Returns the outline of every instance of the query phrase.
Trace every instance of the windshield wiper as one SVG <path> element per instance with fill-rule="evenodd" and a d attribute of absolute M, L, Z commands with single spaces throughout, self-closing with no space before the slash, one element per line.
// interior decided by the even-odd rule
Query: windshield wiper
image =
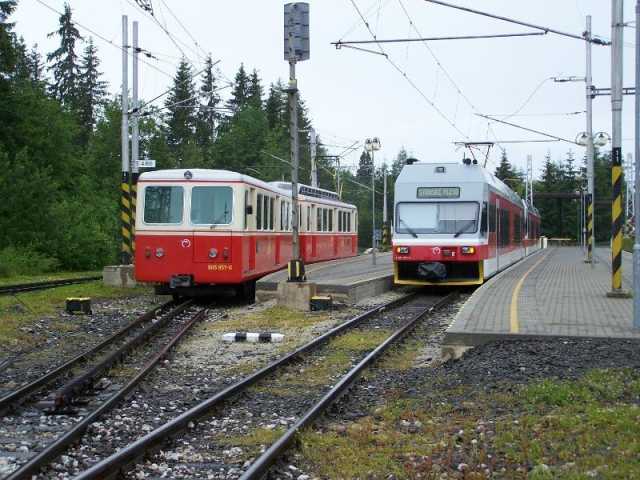
<path fill-rule="evenodd" d="M 465 233 L 465 230 L 477 220 L 470 220 L 459 230 L 454 234 L 454 238 L 458 238 L 462 233 Z"/>
<path fill-rule="evenodd" d="M 418 238 L 418 236 L 412 228 L 401 218 L 399 220 L 400 223 L 404 224 L 407 230 L 414 238 Z"/>

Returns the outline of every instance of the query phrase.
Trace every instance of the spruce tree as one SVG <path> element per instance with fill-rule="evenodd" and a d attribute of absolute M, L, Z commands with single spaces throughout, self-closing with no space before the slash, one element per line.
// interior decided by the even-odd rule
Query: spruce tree
<path fill-rule="evenodd" d="M 513 168 L 508 159 L 506 151 L 503 149 L 500 164 L 496 169 L 495 176 L 501 180 L 515 192 L 520 193 L 523 187 L 522 173 Z"/>
<path fill-rule="evenodd" d="M 249 95 L 249 78 L 247 75 L 242 63 L 236 75 L 234 81 L 233 89 L 231 97 L 227 103 L 228 108 L 235 114 L 241 110 L 246 106 Z"/>
<path fill-rule="evenodd" d="M 190 64 L 183 58 L 178 67 L 171 93 L 169 95 L 165 105 L 168 112 L 166 121 L 167 125 L 167 138 L 169 146 L 176 158 L 176 166 L 181 166 L 182 162 L 185 158 L 187 146 L 195 140 L 195 129 L 197 120 L 195 103 L 197 102 L 193 76 Z"/>
<path fill-rule="evenodd" d="M 213 62 L 210 55 L 206 61 L 205 73 L 199 93 L 200 97 L 200 105 L 197 115 L 197 125 L 196 132 L 197 142 L 200 147 L 207 149 L 211 146 L 216 137 L 216 132 L 220 119 L 220 115 L 217 109 L 221 100 L 217 91 L 216 78 L 213 71 Z"/>
<path fill-rule="evenodd" d="M 16 1 L 10 0 L 8 1 L 0 2 L 0 81 L 7 80 L 9 75 L 13 73 L 16 60 L 16 54 L 14 46 L 14 42 L 15 36 L 13 32 L 13 28 L 14 24 L 5 20 L 12 14 L 16 6 Z"/>
<path fill-rule="evenodd" d="M 42 59 L 42 55 L 39 53 L 37 44 L 35 44 L 29 52 L 27 58 L 27 63 L 29 71 L 29 77 L 33 85 L 37 87 L 42 87 L 45 82 L 44 69 L 45 67 Z"/>
<path fill-rule="evenodd" d="M 79 83 L 80 69 L 78 57 L 76 53 L 76 43 L 83 39 L 72 20 L 72 12 L 68 3 L 64 4 L 64 12 L 59 19 L 59 29 L 48 34 L 49 38 L 57 35 L 60 39 L 60 47 L 53 52 L 47 55 L 47 60 L 52 64 L 49 68 L 53 75 L 53 82 L 50 87 L 52 95 L 61 102 L 68 108 L 72 110 L 76 110 L 78 105 Z"/>
<path fill-rule="evenodd" d="M 97 55 L 97 49 L 94 44 L 92 38 L 90 38 L 85 48 L 80 67 L 81 77 L 79 84 L 77 105 L 78 104 L 80 124 L 83 131 L 82 138 L 82 144 L 86 145 L 92 132 L 97 120 L 99 109 L 104 103 L 107 92 L 107 83 L 101 80 L 102 73 L 98 70 L 100 61 Z"/>
<path fill-rule="evenodd" d="M 371 155 L 367 152 L 363 151 L 360 157 L 359 164 L 356 176 L 359 181 L 368 185 L 370 182 L 373 169 L 373 164 Z"/>
<path fill-rule="evenodd" d="M 271 84 L 266 102 L 265 103 L 265 110 L 268 123 L 270 129 L 274 129 L 285 126 L 284 125 L 287 108 L 287 102 L 286 95 L 284 92 L 284 87 L 281 80 L 278 80 L 275 84 Z"/>
<path fill-rule="evenodd" d="M 249 84 L 247 90 L 247 104 L 248 104 L 256 108 L 262 108 L 262 98 L 264 93 L 259 76 L 256 69 L 254 69 L 251 75 L 249 80 Z"/>

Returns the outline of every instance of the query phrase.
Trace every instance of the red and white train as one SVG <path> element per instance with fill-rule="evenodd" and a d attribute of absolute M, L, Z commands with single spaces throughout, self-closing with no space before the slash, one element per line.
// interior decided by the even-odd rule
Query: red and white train
<path fill-rule="evenodd" d="M 540 217 L 538 212 L 489 171 L 467 159 L 462 163 L 415 163 L 406 165 L 397 179 L 395 189 L 395 225 L 393 239 L 394 278 L 397 285 L 446 285 L 457 286 L 482 284 L 485 280 L 540 248 Z"/>
<path fill-rule="evenodd" d="M 215 293 L 222 287 L 233 287 L 239 295 L 251 300 L 255 293 L 255 281 L 266 274 L 286 267 L 292 253 L 292 184 L 285 182 L 264 182 L 246 175 L 222 170 L 191 169 L 148 172 L 141 175 L 138 182 L 135 269 L 137 281 L 155 283 L 157 293 L 190 296 Z M 301 254 L 305 263 L 355 256 L 357 252 L 357 236 L 358 214 L 355 206 L 341 201 L 336 193 L 299 184 L 300 223 L 299 227 Z"/>

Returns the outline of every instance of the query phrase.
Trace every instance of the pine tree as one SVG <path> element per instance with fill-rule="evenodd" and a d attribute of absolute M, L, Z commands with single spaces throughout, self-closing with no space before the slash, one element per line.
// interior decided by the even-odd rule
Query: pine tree
<path fill-rule="evenodd" d="M 33 85 L 39 87 L 43 86 L 45 82 L 44 71 L 45 66 L 43 62 L 42 57 L 38 50 L 38 45 L 35 43 L 31 50 L 29 51 L 27 61 L 29 72 L 29 77 Z"/>
<path fill-rule="evenodd" d="M 177 70 L 172 91 L 169 95 L 165 105 L 168 112 L 167 117 L 167 137 L 168 143 L 176 158 L 176 166 L 180 166 L 186 153 L 187 146 L 195 140 L 195 129 L 197 120 L 195 103 L 196 99 L 195 87 L 191 68 L 188 62 L 183 58 L 180 63 Z"/>
<path fill-rule="evenodd" d="M 502 153 L 500 165 L 496 169 L 495 176 L 501 180 L 514 191 L 518 193 L 522 193 L 523 187 L 522 173 L 515 169 L 513 167 L 510 163 L 507 156 L 506 150 L 503 150 Z"/>
<path fill-rule="evenodd" d="M 373 168 L 373 164 L 371 155 L 367 152 L 363 151 L 360 157 L 359 164 L 356 176 L 359 181 L 368 185 L 370 182 Z"/>
<path fill-rule="evenodd" d="M 5 80 L 14 70 L 16 59 L 16 53 L 14 47 L 14 40 L 15 36 L 13 32 L 14 23 L 6 22 L 7 18 L 12 14 L 16 7 L 16 0 L 8 0 L 10 1 L 0 2 L 0 81 Z"/>
<path fill-rule="evenodd" d="M 287 100 L 284 91 L 284 86 L 281 80 L 278 80 L 275 84 L 271 84 L 269 90 L 269 94 L 265 103 L 265 110 L 268 123 L 270 129 L 273 129 L 284 126 L 287 108 Z"/>
<path fill-rule="evenodd" d="M 82 140 L 81 144 L 86 145 L 96 123 L 99 109 L 104 103 L 107 91 L 107 83 L 101 80 L 102 73 L 98 70 L 100 61 L 97 55 L 97 49 L 94 44 L 92 38 L 90 38 L 85 48 L 80 67 L 81 77 L 78 87 L 78 97 L 77 102 L 79 110 L 79 114 L 80 124 L 83 131 Z"/>
<path fill-rule="evenodd" d="M 258 74 L 256 69 L 254 69 L 251 75 L 249 80 L 249 84 L 247 90 L 247 104 L 248 104 L 256 108 L 262 108 L 262 98 L 264 94 L 263 88 Z"/>
<path fill-rule="evenodd" d="M 205 73 L 200 90 L 200 106 L 198 110 L 197 119 L 196 135 L 198 145 L 202 148 L 208 149 L 212 144 L 216 137 L 216 131 L 221 117 L 217 109 L 221 100 L 217 90 L 216 79 L 213 70 L 213 62 L 210 55 L 206 61 Z"/>
<path fill-rule="evenodd" d="M 51 92 L 54 97 L 60 101 L 68 108 L 72 110 L 76 110 L 78 105 L 79 83 L 80 69 L 76 52 L 76 42 L 83 40 L 72 19 L 72 12 L 68 3 L 65 3 L 64 12 L 59 19 L 60 28 L 56 31 L 48 34 L 49 39 L 56 35 L 60 37 L 60 47 L 53 52 L 47 55 L 47 60 L 53 64 L 48 68 L 53 74 L 53 82 L 51 86 Z"/>
<path fill-rule="evenodd" d="M 227 103 L 228 108 L 235 114 L 241 110 L 246 106 L 249 96 L 249 79 L 242 63 L 235 77 L 233 89 L 231 97 Z"/>

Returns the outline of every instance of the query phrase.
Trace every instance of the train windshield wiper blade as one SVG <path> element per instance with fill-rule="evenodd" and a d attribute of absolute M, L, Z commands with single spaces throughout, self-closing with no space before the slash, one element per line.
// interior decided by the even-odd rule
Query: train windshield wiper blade
<path fill-rule="evenodd" d="M 407 230 L 414 238 L 418 238 L 418 236 L 414 230 L 401 218 L 399 219 L 400 223 L 404 224 Z"/>
<path fill-rule="evenodd" d="M 463 227 L 457 231 L 454 235 L 454 238 L 458 238 L 462 233 L 465 233 L 465 230 L 471 225 L 475 222 L 475 218 L 474 220 L 470 220 L 466 223 L 465 223 Z"/>

